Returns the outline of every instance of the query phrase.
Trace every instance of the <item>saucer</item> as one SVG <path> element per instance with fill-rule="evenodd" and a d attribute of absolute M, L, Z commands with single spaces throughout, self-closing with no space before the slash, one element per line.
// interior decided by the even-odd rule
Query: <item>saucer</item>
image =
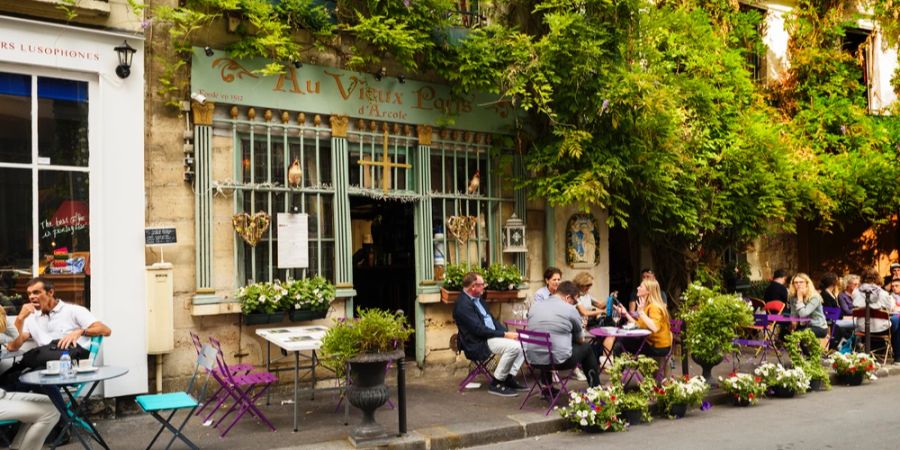
<path fill-rule="evenodd" d="M 91 366 L 79 367 L 81 366 L 75 368 L 76 372 L 79 373 L 86 373 L 93 372 L 99 369 L 97 368 L 99 367 Z"/>
<path fill-rule="evenodd" d="M 58 376 L 60 373 L 60 371 L 52 371 L 48 369 L 45 369 L 40 371 L 41 374 L 47 376 Z"/>

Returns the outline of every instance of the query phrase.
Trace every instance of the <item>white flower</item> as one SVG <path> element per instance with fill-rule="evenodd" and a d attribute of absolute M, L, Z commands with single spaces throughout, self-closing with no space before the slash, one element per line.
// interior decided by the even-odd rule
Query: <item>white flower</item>
<path fill-rule="evenodd" d="M 588 424 L 587 420 L 583 419 L 578 423 L 582 426 L 587 426 Z"/>

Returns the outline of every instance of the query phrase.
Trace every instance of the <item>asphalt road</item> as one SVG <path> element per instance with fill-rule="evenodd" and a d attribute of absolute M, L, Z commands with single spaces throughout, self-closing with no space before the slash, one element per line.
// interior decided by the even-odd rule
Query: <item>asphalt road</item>
<path fill-rule="evenodd" d="M 764 399 L 756 406 L 741 408 L 718 404 L 708 411 L 691 410 L 685 419 L 672 420 L 657 418 L 651 423 L 633 427 L 628 432 L 595 434 L 585 434 L 573 431 L 475 448 L 516 450 L 527 449 L 594 449 L 600 446 L 618 449 L 770 449 L 783 450 L 806 449 L 897 449 L 900 443 L 900 376 L 891 376 L 857 387 L 834 387 L 831 391 L 810 393 L 793 399 Z"/>

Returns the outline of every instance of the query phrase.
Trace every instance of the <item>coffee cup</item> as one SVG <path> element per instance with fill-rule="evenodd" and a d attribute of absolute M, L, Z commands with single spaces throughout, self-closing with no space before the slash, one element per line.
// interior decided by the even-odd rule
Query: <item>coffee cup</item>
<path fill-rule="evenodd" d="M 59 373 L 60 371 L 60 361 L 56 360 L 52 361 L 48 361 L 46 365 L 47 371 L 49 373 Z"/>

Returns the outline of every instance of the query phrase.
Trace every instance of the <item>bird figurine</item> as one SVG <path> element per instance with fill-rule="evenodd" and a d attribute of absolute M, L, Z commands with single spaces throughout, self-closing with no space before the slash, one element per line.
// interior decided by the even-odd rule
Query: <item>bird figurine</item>
<path fill-rule="evenodd" d="M 298 159 L 295 159 L 291 165 L 288 171 L 288 182 L 290 186 L 295 188 L 299 186 L 301 182 L 302 178 L 302 169 Z"/>
<path fill-rule="evenodd" d="M 478 191 L 480 183 L 480 171 L 476 169 L 476 171 L 469 182 L 467 190 L 468 194 L 474 194 Z"/>

